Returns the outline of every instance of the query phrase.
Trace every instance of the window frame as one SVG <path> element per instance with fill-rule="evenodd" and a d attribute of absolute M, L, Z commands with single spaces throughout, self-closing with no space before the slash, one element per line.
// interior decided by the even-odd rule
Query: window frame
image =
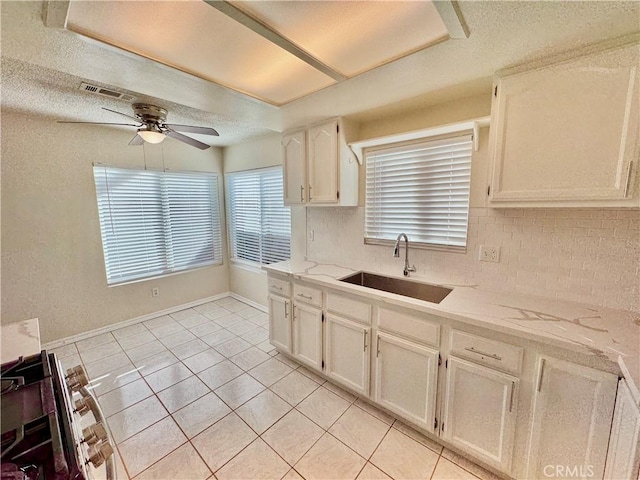
<path fill-rule="evenodd" d="M 94 186 L 96 190 L 96 198 L 98 213 L 98 219 L 103 257 L 103 264 L 105 268 L 105 277 L 109 288 L 152 280 L 181 274 L 215 266 L 224 265 L 224 240 L 221 235 L 224 229 L 222 212 L 220 172 L 176 170 L 107 165 L 94 162 L 93 167 Z M 172 233 L 171 228 L 167 223 L 169 219 L 167 215 L 169 208 L 167 201 L 168 193 L 164 193 L 159 206 L 163 213 L 162 217 L 165 224 L 163 249 L 166 269 L 161 273 L 154 273 L 147 276 L 110 281 L 107 264 L 107 252 L 105 248 L 105 239 L 103 231 L 103 224 L 100 214 L 100 201 L 96 175 L 96 169 L 107 169 L 128 170 L 135 172 L 149 172 L 157 174 L 180 174 L 208 176 L 212 177 L 215 197 L 215 203 L 212 207 L 211 212 L 214 216 L 212 222 L 217 220 L 218 225 L 212 234 L 213 246 L 219 245 L 218 252 L 214 251 L 213 260 L 199 263 L 192 266 L 168 268 L 169 258 L 176 254 L 170 251 Z M 161 187 L 166 190 L 168 186 Z M 219 237 L 216 239 L 216 232 Z M 108 215 L 112 215 L 109 210 Z"/>
<path fill-rule="evenodd" d="M 469 166 L 469 187 L 467 199 L 466 224 L 466 229 L 464 246 L 439 244 L 423 242 L 412 239 L 410 234 L 408 234 L 411 248 L 426 250 L 456 253 L 466 253 L 469 241 L 468 235 L 469 227 L 469 219 L 471 196 L 471 172 L 473 164 L 473 154 L 474 150 L 473 145 L 475 133 L 473 129 L 462 129 L 438 135 L 425 136 L 408 140 L 378 144 L 368 147 L 363 147 L 364 179 L 364 208 L 363 241 L 365 245 L 394 246 L 397 240 L 368 237 L 366 224 L 367 220 L 367 174 L 369 166 L 368 160 L 370 155 L 376 152 L 398 149 L 415 145 L 424 144 L 463 137 L 470 137 L 471 146 Z M 398 234 L 404 233 L 398 230 Z"/>
<path fill-rule="evenodd" d="M 272 166 L 241 170 L 225 173 L 224 177 L 225 185 L 225 211 L 227 222 L 227 232 L 228 254 L 230 263 L 249 270 L 264 273 L 262 266 L 268 264 L 242 258 L 238 258 L 234 256 L 233 216 L 231 211 L 232 205 L 230 198 L 231 191 L 229 178 L 236 176 L 266 173 L 276 171 L 282 173 L 282 185 L 283 193 L 280 197 L 283 203 L 282 207 L 289 210 L 289 260 L 291 253 L 291 241 L 292 237 L 291 226 L 291 210 L 290 206 L 284 204 L 284 165 L 275 165 Z M 261 214 L 260 231 L 261 239 L 264 234 L 263 216 Z M 277 260 L 279 261 L 286 261 L 287 259 Z M 262 261 L 262 250 L 260 254 Z"/>

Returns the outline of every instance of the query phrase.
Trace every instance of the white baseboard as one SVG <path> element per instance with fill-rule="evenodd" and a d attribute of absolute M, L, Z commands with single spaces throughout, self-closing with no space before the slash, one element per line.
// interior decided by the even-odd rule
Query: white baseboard
<path fill-rule="evenodd" d="M 219 294 L 204 298 L 144 315 L 96 329 L 67 337 L 47 343 L 42 345 L 42 349 L 50 349 L 55 348 L 86 339 L 99 334 L 111 332 L 140 322 L 149 320 L 154 318 L 173 313 L 226 297 L 231 296 L 249 304 L 253 306 L 255 303 L 229 292 Z M 256 308 L 266 311 L 263 306 L 257 307 Z"/>
<path fill-rule="evenodd" d="M 268 313 L 268 308 L 265 306 L 247 298 L 240 295 L 234 292 L 229 292 L 229 296 L 249 305 L 253 307 L 266 313 Z"/>

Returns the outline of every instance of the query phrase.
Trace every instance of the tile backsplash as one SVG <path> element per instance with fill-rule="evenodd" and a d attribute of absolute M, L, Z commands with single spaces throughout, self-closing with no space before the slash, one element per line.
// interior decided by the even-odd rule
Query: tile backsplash
<path fill-rule="evenodd" d="M 410 262 L 416 266 L 418 275 L 427 275 L 441 283 L 478 285 L 483 289 L 518 292 L 640 312 L 640 212 L 631 210 L 599 209 L 505 209 L 470 208 L 467 253 L 454 253 L 414 248 L 410 250 Z M 401 275 L 403 259 L 392 258 L 392 247 L 363 244 L 364 207 L 349 208 L 307 208 L 307 230 L 314 230 L 314 240 L 308 240 L 307 258 L 313 261 L 341 264 L 359 268 Z M 500 247 L 500 263 L 479 262 L 480 244 Z"/>

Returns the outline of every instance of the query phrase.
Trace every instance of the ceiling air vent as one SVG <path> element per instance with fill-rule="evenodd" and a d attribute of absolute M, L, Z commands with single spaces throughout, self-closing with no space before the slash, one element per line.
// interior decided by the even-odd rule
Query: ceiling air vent
<path fill-rule="evenodd" d="M 119 99 L 127 101 L 133 101 L 134 97 L 131 95 L 125 94 L 112 90 L 82 82 L 80 86 L 80 90 L 81 90 L 113 98 Z"/>

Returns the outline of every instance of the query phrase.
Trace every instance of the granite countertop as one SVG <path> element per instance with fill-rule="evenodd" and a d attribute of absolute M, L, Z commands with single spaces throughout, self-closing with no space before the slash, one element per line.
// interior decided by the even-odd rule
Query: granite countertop
<path fill-rule="evenodd" d="M 439 304 L 432 303 L 338 281 L 337 280 L 357 271 L 345 266 L 290 260 L 264 266 L 265 271 L 288 275 L 324 286 L 335 288 L 375 299 L 384 303 L 407 307 L 528 339 L 595 356 L 618 364 L 622 373 L 627 380 L 636 400 L 640 406 L 640 313 L 512 293 L 483 290 L 475 286 L 446 284 L 441 278 L 413 274 L 411 279 L 428 283 L 433 283 L 453 288 L 452 292 Z"/>

